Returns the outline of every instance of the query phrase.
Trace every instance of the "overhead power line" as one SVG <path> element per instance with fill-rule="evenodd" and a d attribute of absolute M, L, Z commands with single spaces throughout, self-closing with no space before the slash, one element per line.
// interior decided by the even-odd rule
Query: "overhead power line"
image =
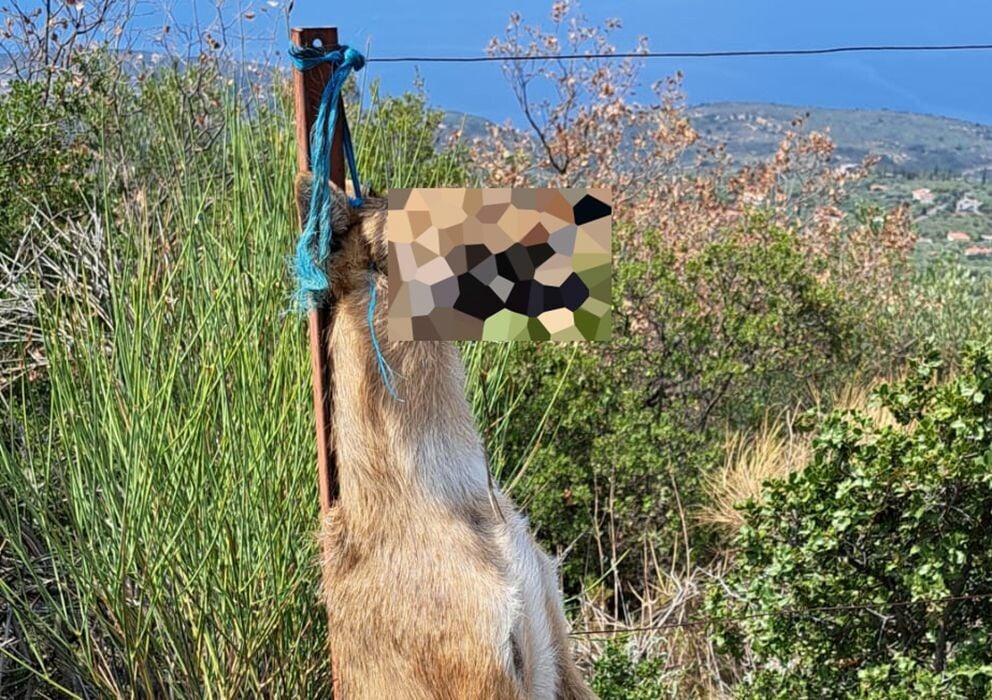
<path fill-rule="evenodd" d="M 545 59 L 621 59 L 630 58 L 705 59 L 712 58 L 812 56 L 837 54 L 899 52 L 905 53 L 983 51 L 992 50 L 992 44 L 946 44 L 942 45 L 871 45 L 794 49 L 702 51 L 662 52 L 633 52 L 492 56 L 402 56 L 368 57 L 367 62 L 390 63 L 472 63 L 540 60 Z"/>

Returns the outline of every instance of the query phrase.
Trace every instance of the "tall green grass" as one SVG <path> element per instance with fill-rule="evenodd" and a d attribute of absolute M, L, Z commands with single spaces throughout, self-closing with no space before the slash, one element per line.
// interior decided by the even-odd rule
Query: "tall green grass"
<path fill-rule="evenodd" d="M 46 422 L 39 424 L 25 410 L 16 418 L 27 438 L 0 450 L 0 477 L 5 495 L 0 528 L 17 570 L 0 584 L 0 592 L 12 610 L 21 643 L 2 652 L 22 673 L 5 676 L 6 693 L 47 685 L 75 695 L 226 697 L 263 692 L 274 695 L 316 695 L 328 683 L 321 610 L 318 604 L 312 532 L 316 524 L 308 365 L 300 322 L 284 312 L 290 307 L 285 259 L 292 237 L 293 143 L 276 119 L 247 120 L 232 108 L 218 150 L 227 172 L 177 179 L 160 207 L 123 219 L 104 201 L 109 277 L 108 323 L 84 312 L 70 288 L 48 298 L 40 316 L 50 328 L 70 323 L 76 330 L 71 346 L 46 333 L 50 396 Z M 167 121 L 162 131 L 179 139 L 182 125 Z"/>
<path fill-rule="evenodd" d="M 103 229 L 102 266 L 110 271 L 100 315 L 71 287 L 42 297 L 40 310 L 49 365 L 47 405 L 40 410 L 31 395 L 12 396 L 0 440 L 0 696 L 85 697 L 316 697 L 330 694 L 325 619 L 318 595 L 317 551 L 313 537 L 318 521 L 309 362 L 304 323 L 290 311 L 292 286 L 287 263 L 296 233 L 292 188 L 296 160 L 292 116 L 281 99 L 251 113 L 232 102 L 211 117 L 224 123 L 208 157 L 190 148 L 191 115 L 176 109 L 175 93 L 151 85 L 136 123 L 122 130 L 141 140 L 125 150 L 158 159 L 144 166 L 173 174 L 162 192 L 132 183 L 122 191 L 105 167 L 104 193 L 92 203 Z M 380 187 L 458 183 L 464 176 L 455 155 L 432 156 L 431 129 L 417 103 L 381 100 L 356 123 L 363 177 Z"/>

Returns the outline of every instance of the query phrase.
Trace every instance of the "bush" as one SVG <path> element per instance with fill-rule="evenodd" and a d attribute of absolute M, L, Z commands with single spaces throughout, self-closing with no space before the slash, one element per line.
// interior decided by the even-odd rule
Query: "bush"
<path fill-rule="evenodd" d="M 509 438 L 504 480 L 519 481 L 521 498 L 552 551 L 572 550 L 564 568 L 569 589 L 575 590 L 582 578 L 598 580 L 625 555 L 622 572 L 639 574 L 630 586 L 640 586 L 644 553 L 654 549 L 666 568 L 675 558 L 685 564 L 691 551 L 707 547 L 706 531 L 689 532 L 688 515 L 706 501 L 704 476 L 719 459 L 724 424 L 751 426 L 767 412 L 789 406 L 802 388 L 839 379 L 855 362 L 858 345 L 852 341 L 869 323 L 838 286 L 817 276 L 817 261 L 804 252 L 800 237 L 756 214 L 683 260 L 652 231 L 638 236 L 636 259 L 622 247 L 632 244 L 627 234 L 617 234 L 613 304 L 616 311 L 613 341 L 581 348 L 551 345 L 522 349 L 515 354 L 517 385 L 527 398 L 517 402 L 515 422 L 523 430 L 520 439 Z M 536 448 L 528 440 L 547 406 L 554 402 L 569 409 L 558 413 L 553 429 Z"/>
<path fill-rule="evenodd" d="M 11 255 L 36 210 L 65 219 L 79 215 L 83 209 L 88 182 L 92 180 L 92 158 L 80 131 L 78 120 L 85 106 L 77 99 L 71 99 L 65 83 L 59 81 L 54 85 L 59 94 L 46 103 L 44 85 L 40 83 L 13 82 L 8 93 L 0 95 L 0 194 L 0 255 Z"/>
<path fill-rule="evenodd" d="M 902 344 L 907 346 L 924 338 L 931 338 L 946 360 L 955 361 L 969 342 L 992 338 L 992 273 L 969 270 L 953 257 L 945 256 L 913 270 L 906 281 L 907 292 L 904 305 L 893 309 L 893 325 L 899 328 Z"/>
<path fill-rule="evenodd" d="M 617 265 L 618 295 L 614 305 L 626 311 L 614 352 L 629 382 L 642 387 L 649 405 L 677 411 L 686 427 L 699 431 L 719 422 L 741 427 L 757 424 L 771 408 L 790 405 L 810 385 L 824 387 L 857 364 L 871 321 L 864 307 L 854 304 L 860 291 L 823 276 L 829 260 L 806 251 L 802 233 L 778 226 L 763 213 L 753 211 L 737 225 L 720 231 L 720 237 L 683 257 L 648 231 L 629 243 L 637 247 L 632 260 Z"/>
<path fill-rule="evenodd" d="M 617 640 L 611 639 L 606 644 L 601 654 L 594 662 L 592 688 L 602 700 L 660 700 L 671 695 L 664 676 L 663 658 L 642 656 L 637 657 Z"/>
<path fill-rule="evenodd" d="M 879 427 L 858 411 L 837 412 L 828 417 L 813 442 L 813 458 L 805 470 L 766 485 L 763 502 L 744 505 L 745 524 L 736 538 L 737 561 L 725 587 L 714 588 L 708 602 L 709 612 L 722 618 L 717 637 L 724 649 L 739 658 L 750 652 L 754 667 L 738 690 L 741 697 L 768 698 L 926 697 L 955 698 L 992 698 L 992 585 L 988 576 L 992 563 L 992 381 L 992 347 L 970 347 L 957 377 L 938 384 L 942 363 L 935 352 L 917 361 L 908 380 L 881 388 L 876 395 L 897 420 L 894 426 Z"/>
<path fill-rule="evenodd" d="M 490 55 L 525 59 L 504 66 L 504 73 L 525 116 L 529 134 L 498 127 L 471 145 L 474 164 L 490 186 L 594 186 L 611 188 L 615 223 L 614 341 L 574 354 L 571 348 L 521 351 L 514 362 L 524 389 L 514 411 L 520 425 L 537 425 L 553 400 L 568 408 L 538 446 L 508 435 L 503 474 L 527 506 L 553 550 L 570 553 L 564 567 L 566 585 L 574 591 L 580 580 L 611 580 L 614 610 L 628 609 L 619 597 L 625 587 L 636 594 L 692 560 L 709 561 L 713 543 L 706 528 L 690 528 L 691 512 L 705 503 L 704 475 L 719 458 L 722 428 L 753 429 L 764 417 L 832 393 L 854 367 L 891 368 L 893 324 L 882 323 L 881 310 L 897 304 L 902 288 L 893 282 L 915 240 L 906 208 L 849 212 L 850 184 L 866 176 L 870 166 L 837 169 L 834 145 L 825 134 L 806 130 L 800 118 L 784 134 L 774 157 L 735 167 L 717 144 L 700 139 L 686 113 L 678 75 L 639 90 L 640 61 L 560 61 L 561 53 L 611 53 L 616 20 L 592 27 L 574 3 L 555 2 L 548 22 L 529 24 L 513 12 L 505 35 L 491 40 Z"/>

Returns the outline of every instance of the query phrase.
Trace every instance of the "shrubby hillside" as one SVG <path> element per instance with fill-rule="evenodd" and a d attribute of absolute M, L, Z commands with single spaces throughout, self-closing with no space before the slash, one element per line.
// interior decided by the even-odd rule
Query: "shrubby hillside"
<path fill-rule="evenodd" d="M 687 114 L 694 128 L 707 142 L 724 143 L 729 154 L 739 163 L 760 161 L 772 156 L 785 133 L 793 128 L 793 122 L 797 117 L 804 118 L 809 129 L 829 132 L 837 146 L 835 157 L 839 165 L 861 163 L 868 155 L 879 158 L 878 173 L 908 177 L 965 177 L 981 180 L 986 170 L 992 170 L 992 126 L 933 115 L 876 110 L 827 108 L 752 102 L 719 102 L 688 107 Z M 463 127 L 469 137 L 482 135 L 491 122 L 478 116 L 448 110 L 443 122 L 447 128 Z"/>
<path fill-rule="evenodd" d="M 509 89 L 529 108 L 516 80 L 543 80 L 559 99 L 542 104 L 529 134 L 486 124 L 474 133 L 439 128 L 445 116 L 418 92 L 386 97 L 372 84 L 366 111 L 351 114 L 361 172 L 378 189 L 415 186 L 608 185 L 614 192 L 613 340 L 605 344 L 463 344 L 469 393 L 496 477 L 528 514 L 543 545 L 556 556 L 583 667 L 602 698 L 722 697 L 989 698 L 990 688 L 988 516 L 992 434 L 989 412 L 992 279 L 948 255 L 921 255 L 932 211 L 968 194 L 929 180 L 934 202 L 905 201 L 904 182 L 872 167 L 837 168 L 843 152 L 818 122 L 789 123 L 767 153 L 740 158 L 709 149 L 675 75 L 655 86 L 650 100 L 633 100 L 640 65 L 633 60 L 560 63 L 539 53 L 508 74 Z M 330 679 L 312 533 L 317 519 L 306 332 L 292 313 L 287 258 L 296 234 L 292 199 L 295 141 L 290 87 L 275 67 L 241 64 L 216 41 L 204 43 L 196 61 L 162 61 L 133 76 L 110 39 L 43 53 L 26 26 L 7 28 L 31 65 L 0 97 L 0 580 L 0 697 L 327 697 Z M 531 37 L 547 53 L 609 50 L 613 24 L 593 28 L 567 3 L 555 2 L 549 22 L 529 25 L 518 15 L 489 48 L 496 57 L 520 54 L 520 37 Z M 231 65 L 262 73 L 250 91 L 236 90 Z"/>

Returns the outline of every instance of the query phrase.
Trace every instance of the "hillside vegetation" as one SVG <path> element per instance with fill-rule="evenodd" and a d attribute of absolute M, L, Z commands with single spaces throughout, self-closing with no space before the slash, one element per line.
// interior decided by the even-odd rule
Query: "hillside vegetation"
<path fill-rule="evenodd" d="M 852 213 L 858 207 L 876 205 L 888 210 L 903 203 L 909 206 L 921 241 L 917 251 L 922 258 L 951 256 L 971 269 L 984 270 L 992 268 L 992 127 L 943 117 L 878 110 L 831 109 L 758 103 L 725 102 L 688 107 L 685 114 L 700 140 L 683 154 L 683 162 L 704 169 L 717 166 L 718 160 L 708 156 L 708 149 L 720 145 L 723 154 L 739 165 L 758 164 L 773 158 L 784 137 L 801 121 L 804 130 L 826 133 L 835 145 L 830 161 L 838 168 L 855 167 L 869 159 L 876 162 L 845 204 Z M 467 140 L 486 137 L 496 125 L 482 117 L 448 110 L 441 121 L 441 138 L 458 131 Z M 535 148 L 533 136 L 522 130 L 513 137 Z M 979 207 L 958 209 L 974 198 Z M 952 234 L 962 232 L 967 235 L 967 239 Z M 925 191 L 933 193 L 932 202 Z"/>
<path fill-rule="evenodd" d="M 992 126 L 932 115 L 877 110 L 830 108 L 750 102 L 720 102 L 688 106 L 687 114 L 694 128 L 706 142 L 726 144 L 727 153 L 738 163 L 758 162 L 773 155 L 785 133 L 792 129 L 795 118 L 803 118 L 808 128 L 829 133 L 836 144 L 835 157 L 839 165 L 860 163 L 868 156 L 879 158 L 877 173 L 907 177 L 954 177 L 988 181 L 992 174 L 984 172 L 992 169 Z M 447 111 L 443 122 L 446 128 L 463 128 L 467 137 L 483 136 L 492 123 L 485 118 L 459 112 Z"/>
<path fill-rule="evenodd" d="M 797 116 L 804 117 L 810 129 L 828 132 L 837 145 L 836 158 L 839 164 L 857 164 L 869 156 L 878 157 L 878 172 L 913 176 L 948 175 L 980 178 L 986 169 L 992 169 L 992 127 L 939 116 L 879 110 L 841 109 L 739 102 L 727 102 L 694 106 L 687 110 L 694 127 L 706 138 L 726 143 L 730 154 L 739 162 L 766 158 L 773 153 L 782 137 Z"/>
<path fill-rule="evenodd" d="M 529 26 L 518 14 L 489 47 L 494 56 L 520 55 L 531 40 L 544 49 L 506 71 L 510 90 L 535 118 L 528 134 L 489 125 L 475 138 L 447 128 L 421 92 L 382 96 L 373 82 L 364 112 L 350 106 L 360 170 L 376 189 L 416 186 L 606 186 L 614 194 L 613 338 L 605 344 L 463 344 L 468 391 L 496 478 L 527 514 L 542 544 L 556 556 L 582 667 L 601 698 L 985 698 L 992 694 L 992 594 L 988 518 L 992 494 L 992 279 L 946 255 L 922 255 L 918 237 L 934 209 L 968 194 L 931 179 L 934 203 L 905 202 L 907 184 L 866 167 L 838 168 L 837 147 L 824 131 L 799 122 L 785 131 L 770 154 L 740 162 L 706 151 L 676 75 L 655 86 L 650 102 L 632 99 L 641 66 L 634 60 L 556 62 L 555 52 L 609 51 L 615 23 L 593 27 L 568 3 L 554 2 L 549 20 Z M 290 87 L 275 69 L 238 63 L 212 32 L 195 62 L 163 61 L 132 78 L 112 44 L 131 29 L 55 52 L 42 28 L 80 15 L 60 4 L 9 29 L 30 65 L 0 98 L 0 573 L 0 697 L 328 697 L 330 682 L 314 540 L 317 510 L 306 332 L 292 308 L 288 258 L 297 232 L 292 197 L 296 144 Z M 519 81 L 543 80 L 557 98 L 535 106 Z"/>

